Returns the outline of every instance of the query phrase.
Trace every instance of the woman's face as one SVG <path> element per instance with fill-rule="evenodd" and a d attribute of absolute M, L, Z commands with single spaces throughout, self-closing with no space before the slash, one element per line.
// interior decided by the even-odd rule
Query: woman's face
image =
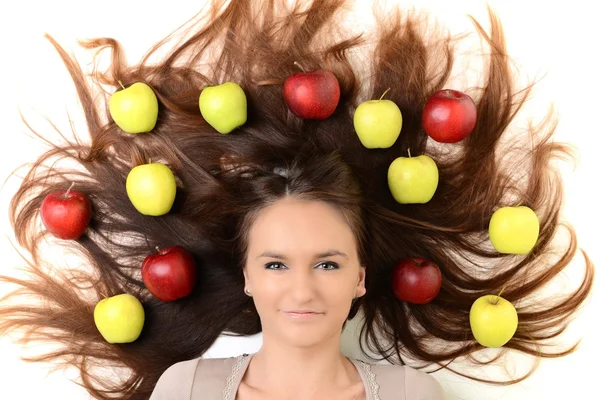
<path fill-rule="evenodd" d="M 354 235 L 340 211 L 323 202 L 299 200 L 287 197 L 262 210 L 251 227 L 248 237 L 248 249 L 244 272 L 246 287 L 250 291 L 261 319 L 264 336 L 278 339 L 295 346 L 309 346 L 324 341 L 341 334 L 341 328 L 347 317 L 353 299 L 364 295 L 365 268 L 359 263 Z M 310 311 L 315 314 L 304 315 L 290 314 L 294 311 Z"/>

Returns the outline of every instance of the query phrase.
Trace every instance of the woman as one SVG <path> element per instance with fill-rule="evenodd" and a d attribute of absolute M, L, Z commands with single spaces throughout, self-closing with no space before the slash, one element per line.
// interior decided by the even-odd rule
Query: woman
<path fill-rule="evenodd" d="M 298 156 L 290 168 L 248 176 L 239 189 L 247 205 L 240 231 L 241 254 L 244 261 L 244 292 L 252 298 L 260 319 L 263 336 L 262 348 L 255 354 L 226 359 L 197 359 L 178 363 L 168 369 L 159 380 L 151 399 L 184 399 L 219 398 L 222 392 L 224 399 L 276 399 L 287 398 L 310 399 L 401 399 L 443 399 L 440 383 L 426 374 L 407 367 L 376 365 L 372 367 L 364 362 L 349 359 L 340 352 L 341 333 L 352 304 L 366 294 L 365 279 L 369 249 L 364 221 L 361 189 L 349 166 L 344 163 L 339 155 L 313 155 L 309 157 Z"/>
<path fill-rule="evenodd" d="M 504 143 L 508 127 L 527 98 L 530 87 L 520 90 L 512 79 L 500 23 L 492 12 L 490 34 L 474 23 L 490 48 L 481 89 L 457 88 L 473 96 L 478 120 L 467 138 L 448 146 L 428 140 L 421 119 L 428 98 L 447 84 L 453 64 L 453 38 L 422 30 L 415 15 L 386 14 L 379 24 L 373 53 L 352 57 L 352 51 L 369 42 L 361 35 L 343 37 L 339 28 L 344 16 L 343 0 L 318 0 L 287 10 L 282 2 L 239 1 L 215 4 L 207 20 L 156 64 L 149 62 L 162 48 L 160 42 L 139 65 L 126 67 L 120 47 L 113 39 L 98 39 L 83 43 L 88 49 L 112 49 L 113 62 L 107 72 L 94 70 L 95 83 L 112 87 L 106 97 L 142 81 L 155 92 L 159 106 L 157 123 L 146 133 L 130 134 L 117 123 L 117 117 L 102 103 L 74 60 L 50 37 L 76 83 L 92 142 L 61 144 L 38 160 L 10 204 L 17 241 L 32 254 L 31 279 L 2 278 L 23 288 L 10 298 L 30 293 L 44 301 L 35 306 L 3 305 L 0 309 L 0 334 L 19 327 L 32 334 L 29 338 L 63 345 L 55 352 L 35 358 L 78 367 L 84 387 L 97 399 L 163 397 L 195 398 L 216 391 L 218 398 L 316 397 L 397 398 L 399 390 L 408 399 L 443 397 L 437 382 L 420 370 L 433 364 L 481 380 L 449 364 L 459 357 L 474 357 L 484 348 L 471 331 L 469 312 L 477 299 L 490 293 L 513 303 L 519 316 L 515 333 L 502 347 L 542 357 L 564 356 L 576 349 L 556 350 L 548 340 L 558 336 L 590 292 L 594 269 L 589 259 L 581 286 L 566 298 L 554 298 L 532 305 L 528 300 L 567 266 L 577 253 L 574 231 L 568 248 L 556 259 L 552 240 L 559 227 L 562 185 L 549 163 L 570 153 L 566 145 L 551 141 L 552 123 Z M 59 244 L 73 247 L 88 260 L 90 269 L 43 269 L 38 247 L 49 231 L 39 225 L 40 209 L 47 194 L 72 187 L 90 199 L 93 213 L 82 236 Z M 156 247 L 182 246 L 191 253 L 198 269 L 194 289 L 176 301 L 163 301 L 151 292 L 140 267 Z M 321 68 L 332 72 L 339 83 L 339 102 L 325 119 L 302 118 L 290 110 L 282 85 L 290 74 Z M 489 244 L 488 229 L 493 211 L 505 205 L 527 205 L 539 218 L 539 236 L 531 252 L 518 256 L 498 252 Z M 440 179 L 432 199 L 419 204 L 400 204 L 390 192 L 386 173 L 393 160 L 410 155 L 427 155 L 436 163 Z M 176 178 L 177 196 L 168 214 L 147 216 L 136 209 L 126 183 L 132 169 L 152 161 L 168 166 Z M 402 114 L 401 134 L 391 147 L 374 149 L 364 146 L 352 125 L 356 108 L 363 100 L 380 98 L 395 102 Z M 141 335 L 129 343 L 110 343 L 100 331 L 93 312 L 101 299 L 127 293 L 143 303 L 145 319 Z M 208 88 L 226 82 L 237 82 L 247 97 L 247 120 L 225 135 L 219 132 L 199 110 L 199 97 Z M 401 259 L 422 257 L 438 265 L 442 278 L 438 294 L 422 304 L 400 299 L 390 281 Z M 361 337 L 371 351 L 393 365 L 368 365 L 341 355 L 338 339 L 345 322 L 359 313 L 364 317 Z M 221 334 L 250 335 L 263 331 L 264 344 L 256 354 L 232 359 L 199 359 Z M 104 375 L 104 367 L 122 368 L 126 372 L 117 379 Z M 54 156 L 71 165 L 54 164 L 47 174 L 38 174 Z M 516 383 L 528 374 L 497 383 Z M 368 60 L 366 73 L 357 67 Z"/>

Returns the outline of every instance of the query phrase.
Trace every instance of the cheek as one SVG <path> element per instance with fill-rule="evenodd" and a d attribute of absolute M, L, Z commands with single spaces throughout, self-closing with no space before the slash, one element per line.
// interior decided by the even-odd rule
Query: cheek
<path fill-rule="evenodd" d="M 285 285 L 283 280 L 266 274 L 261 275 L 263 276 L 254 276 L 252 282 L 252 291 L 256 308 L 265 310 L 268 309 L 278 308 L 282 298 L 283 298 L 288 290 Z"/>
<path fill-rule="evenodd" d="M 345 318 L 355 293 L 355 280 L 341 274 L 337 276 L 332 275 L 328 276 L 324 276 L 319 280 L 317 285 L 315 285 L 316 291 L 315 295 L 318 302 L 328 309 L 330 316 L 339 316 Z"/>
<path fill-rule="evenodd" d="M 342 301 L 346 301 L 349 297 L 353 297 L 355 290 L 355 279 L 350 277 L 346 274 L 340 274 L 337 276 L 324 276 L 320 283 L 320 287 L 325 294 L 325 296 L 333 300 Z"/>

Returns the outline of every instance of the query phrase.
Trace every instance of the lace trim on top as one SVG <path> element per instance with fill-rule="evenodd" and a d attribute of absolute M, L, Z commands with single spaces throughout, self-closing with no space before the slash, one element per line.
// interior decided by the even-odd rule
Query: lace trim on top
<path fill-rule="evenodd" d="M 372 400 L 381 400 L 379 396 L 379 386 L 376 380 L 376 377 L 371 368 L 371 365 L 360 360 L 359 361 L 359 365 L 363 370 L 369 384 L 369 389 L 372 396 Z"/>
<path fill-rule="evenodd" d="M 231 372 L 227 379 L 225 387 L 223 391 L 223 400 L 235 400 L 236 393 L 233 391 L 237 381 L 242 366 L 248 354 L 244 354 L 237 357 L 237 360 L 233 367 Z M 376 380 L 376 377 L 371 368 L 371 365 L 360 360 L 357 360 L 359 365 L 367 379 L 369 387 L 365 389 L 370 390 L 372 400 L 381 400 L 379 396 L 379 386 Z"/>
<path fill-rule="evenodd" d="M 234 388 L 234 386 L 244 360 L 249 354 L 244 354 L 237 357 L 237 360 L 233 367 L 231 372 L 227 379 L 226 385 L 223 391 L 223 400 L 235 400 L 236 392 L 232 393 Z"/>

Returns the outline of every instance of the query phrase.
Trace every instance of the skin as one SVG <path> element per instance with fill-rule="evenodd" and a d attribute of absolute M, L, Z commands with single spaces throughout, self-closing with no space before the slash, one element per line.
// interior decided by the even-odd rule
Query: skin
<path fill-rule="evenodd" d="M 348 315 L 353 298 L 365 295 L 365 267 L 359 263 L 355 237 L 341 212 L 329 204 L 286 197 L 262 210 L 250 228 L 247 255 L 244 270 L 245 281 L 260 316 L 263 330 L 263 344 L 251 361 L 238 391 L 238 399 L 311 399 L 328 398 L 361 399 L 365 397 L 364 388 L 356 367 L 340 352 L 342 326 Z M 306 309 L 322 313 L 309 319 L 299 320 L 287 315 L 285 311 Z M 334 251 L 343 253 L 324 256 L 323 253 Z"/>

